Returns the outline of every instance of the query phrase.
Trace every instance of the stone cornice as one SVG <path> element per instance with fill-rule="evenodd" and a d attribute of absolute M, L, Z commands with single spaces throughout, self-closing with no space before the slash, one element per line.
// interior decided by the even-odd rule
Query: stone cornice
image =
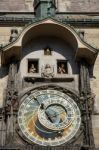
<path fill-rule="evenodd" d="M 88 18 L 86 18 L 86 15 L 93 15 L 92 14 L 92 13 L 89 14 L 88 12 L 87 14 L 85 13 L 66 13 L 67 14 L 61 13 L 63 14 L 60 13 L 56 14 L 55 18 L 59 19 L 57 18 L 59 17 L 59 18 L 61 21 L 62 22 L 66 24 L 67 24 L 67 23 L 72 25 L 75 26 L 92 26 L 96 27 L 97 25 L 99 28 L 99 18 L 96 18 L 99 16 L 99 12 L 98 14 L 94 13 L 96 14 L 93 14 L 95 16 L 88 16 Z M 39 20 L 39 18 L 35 18 L 34 14 L 33 13 L 9 13 L 9 14 L 8 16 L 6 12 L 5 14 L 0 13 L 1 14 L 0 17 L 0 25 L 23 25 L 23 26 L 29 23 L 36 22 L 33 20 Z M 78 19 L 78 16 L 83 15 L 81 14 L 85 15 L 85 19 L 83 16 L 83 19 L 81 16 L 81 18 L 79 17 Z M 72 18 L 71 16 L 74 15 L 76 16 Z M 63 16 L 61 15 L 65 15 L 65 19 Z M 14 15 L 19 14 L 16 16 Z M 33 16 L 31 15 L 33 14 Z M 58 16 L 59 14 L 60 16 Z M 23 14 L 25 15 L 22 15 Z"/>

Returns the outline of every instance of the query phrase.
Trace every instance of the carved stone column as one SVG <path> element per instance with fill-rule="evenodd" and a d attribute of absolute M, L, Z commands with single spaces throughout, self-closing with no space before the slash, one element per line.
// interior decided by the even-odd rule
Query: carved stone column
<path fill-rule="evenodd" d="M 93 103 L 90 101 L 94 101 L 93 100 L 90 87 L 90 83 L 89 68 L 88 64 L 85 60 L 81 60 L 80 65 L 80 88 L 79 86 L 80 90 L 80 94 L 82 103 L 83 111 L 82 118 L 84 129 L 84 142 L 85 148 L 87 145 L 88 150 L 93 150 L 95 145 L 94 144 L 94 140 L 92 130 L 92 121 L 91 114 L 92 116 L 92 111 L 90 111 L 90 107 L 93 107 L 89 105 Z"/>
<path fill-rule="evenodd" d="M 18 94 L 15 83 L 15 78 L 17 71 L 17 64 L 15 63 L 11 63 L 13 64 L 10 64 L 9 68 L 8 81 L 6 93 L 5 109 L 6 127 L 6 134 L 7 132 L 6 138 L 7 136 L 6 144 L 12 143 L 13 140 L 14 142 L 14 138 L 15 124 L 15 118 L 17 114 L 16 111 L 17 113 L 18 105 Z"/>

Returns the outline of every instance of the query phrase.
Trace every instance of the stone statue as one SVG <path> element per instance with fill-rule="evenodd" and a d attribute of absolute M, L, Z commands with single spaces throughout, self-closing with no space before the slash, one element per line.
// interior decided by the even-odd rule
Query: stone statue
<path fill-rule="evenodd" d="M 11 31 L 11 35 L 9 41 L 10 42 L 14 42 L 16 39 L 18 35 L 18 30 L 16 29 L 12 29 Z"/>
<path fill-rule="evenodd" d="M 51 50 L 48 48 L 44 50 L 44 55 L 51 55 Z"/>
<path fill-rule="evenodd" d="M 55 1 L 56 0 L 48 0 L 48 1 L 47 14 L 49 15 L 54 14 L 56 8 Z M 54 10 L 54 11 L 53 12 L 53 10 Z"/>
<path fill-rule="evenodd" d="M 36 69 L 34 65 L 35 64 L 31 64 L 31 67 L 29 69 L 29 73 L 36 73 L 37 70 Z"/>
<path fill-rule="evenodd" d="M 63 64 L 62 63 L 60 67 L 59 65 L 58 72 L 58 73 L 63 74 L 67 73 L 66 72 L 65 65 Z"/>
<path fill-rule="evenodd" d="M 42 77 L 48 78 L 52 78 L 54 75 L 54 71 L 53 67 L 52 67 L 48 64 L 46 64 L 44 70 L 43 68 L 41 73 Z"/>

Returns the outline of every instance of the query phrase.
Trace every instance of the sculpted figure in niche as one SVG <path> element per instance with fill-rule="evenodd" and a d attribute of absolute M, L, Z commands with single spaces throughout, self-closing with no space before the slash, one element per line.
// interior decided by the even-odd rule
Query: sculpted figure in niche
<path fill-rule="evenodd" d="M 50 48 L 46 48 L 44 51 L 44 55 L 51 55 L 51 52 Z"/>
<path fill-rule="evenodd" d="M 31 67 L 29 69 L 29 73 L 36 73 L 37 71 L 34 65 L 35 64 L 31 64 Z"/>
<path fill-rule="evenodd" d="M 59 65 L 58 72 L 58 73 L 63 74 L 67 73 L 66 72 L 64 63 L 62 63 L 60 67 Z"/>
<path fill-rule="evenodd" d="M 42 71 L 42 75 L 41 73 L 42 77 L 51 78 L 54 76 L 54 71 L 52 67 L 48 64 L 46 64 L 44 69 Z"/>

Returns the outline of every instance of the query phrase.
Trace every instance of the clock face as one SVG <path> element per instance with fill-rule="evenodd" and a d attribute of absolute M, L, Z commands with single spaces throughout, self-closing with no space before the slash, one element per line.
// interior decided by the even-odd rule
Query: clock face
<path fill-rule="evenodd" d="M 24 97 L 19 109 L 18 116 L 18 121 L 19 127 L 23 136 L 24 136 L 27 141 L 31 141 L 31 143 L 34 143 L 45 146 L 55 146 L 63 144 L 70 141 L 76 134 L 80 127 L 81 122 L 81 118 L 80 111 L 77 105 L 73 99 L 69 96 L 66 94 L 56 90 L 51 90 L 46 89 L 48 90 L 42 90 L 31 92 L 32 93 L 28 96 L 26 96 Z"/>

